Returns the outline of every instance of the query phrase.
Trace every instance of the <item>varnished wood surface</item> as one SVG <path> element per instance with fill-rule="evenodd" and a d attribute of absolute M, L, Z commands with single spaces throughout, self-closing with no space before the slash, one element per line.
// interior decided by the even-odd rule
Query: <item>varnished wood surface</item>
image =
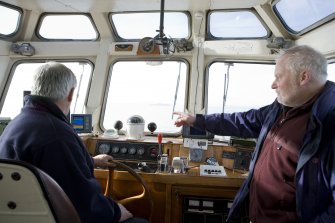
<path fill-rule="evenodd" d="M 242 173 L 225 168 L 227 176 L 223 177 L 210 177 L 200 176 L 199 171 L 199 166 L 204 162 L 189 162 L 190 169 L 186 174 L 164 173 L 151 173 L 139 172 L 139 174 L 145 181 L 149 187 L 152 195 L 154 204 L 152 220 L 151 223 L 177 223 L 182 222 L 183 197 L 187 196 L 217 198 L 222 198 L 232 200 L 245 179 L 246 175 Z M 115 171 L 113 178 L 113 184 L 117 193 L 115 196 L 121 199 L 138 194 L 143 190 L 141 186 L 127 171 Z M 171 165 L 172 157 L 189 155 L 189 148 L 184 148 L 182 139 L 178 138 L 163 138 L 163 152 L 169 151 L 169 164 Z M 214 143 L 209 145 L 207 150 L 204 150 L 203 157 L 215 157 L 220 165 L 225 164 L 222 155 L 223 151 L 235 152 L 236 148 L 223 143 Z M 86 136 L 82 138 L 90 154 L 95 155 L 96 144 L 99 140 L 124 141 L 128 141 L 124 136 L 117 139 L 110 139 L 99 136 Z M 148 206 L 148 202 L 143 200 L 129 208 L 131 212 L 136 213 L 136 216 L 145 217 L 150 215 Z M 109 170 L 95 169 L 95 175 L 102 187 L 104 191 Z M 157 137 L 147 137 L 137 142 L 152 143 L 157 143 Z"/>
<path fill-rule="evenodd" d="M 213 177 L 199 176 L 199 173 L 186 174 L 164 173 L 149 173 L 139 172 L 139 175 L 143 177 L 147 182 L 169 184 L 193 185 L 200 186 L 206 186 L 229 187 L 239 187 L 244 180 L 245 176 L 239 173 L 234 173 L 226 169 L 227 175 L 226 177 Z M 114 178 L 116 180 L 133 180 L 130 174 L 125 171 L 115 171 Z M 95 176 L 98 178 L 107 179 L 108 170 L 95 169 Z"/>
<path fill-rule="evenodd" d="M 154 205 L 152 219 L 152 223 L 176 223 L 181 222 L 182 206 L 182 200 L 183 196 L 207 197 L 233 199 L 237 191 L 245 179 L 245 176 L 228 171 L 227 172 L 227 177 L 206 177 L 196 174 L 197 170 L 192 170 L 192 173 L 188 174 L 158 173 L 146 173 L 140 172 L 139 174 L 147 183 L 151 191 Z M 128 172 L 122 171 L 115 171 L 113 180 L 117 191 L 119 191 L 118 197 L 122 198 L 138 194 L 142 189 L 138 183 Z M 151 215 L 147 211 L 148 202 L 144 201 L 138 203 L 134 209 L 129 210 L 132 212 L 137 212 L 139 217 L 145 217 Z M 101 184 L 104 191 L 108 174 L 108 170 L 95 169 L 95 175 Z"/>

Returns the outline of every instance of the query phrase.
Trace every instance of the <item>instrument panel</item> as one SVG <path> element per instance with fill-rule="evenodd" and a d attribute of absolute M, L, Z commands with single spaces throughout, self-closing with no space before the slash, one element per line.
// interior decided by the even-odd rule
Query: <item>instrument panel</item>
<path fill-rule="evenodd" d="M 96 155 L 102 154 L 106 154 L 110 155 L 114 157 L 114 159 L 127 161 L 148 162 L 157 162 L 158 148 L 159 148 L 158 143 L 149 143 L 126 141 L 118 141 L 102 140 L 98 140 L 96 145 L 95 154 Z"/>

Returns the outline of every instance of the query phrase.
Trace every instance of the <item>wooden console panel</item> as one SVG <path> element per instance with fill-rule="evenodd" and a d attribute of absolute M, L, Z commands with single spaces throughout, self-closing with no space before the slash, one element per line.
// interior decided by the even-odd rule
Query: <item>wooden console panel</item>
<path fill-rule="evenodd" d="M 152 219 L 152 223 L 177 223 L 182 221 L 181 213 L 182 197 L 185 196 L 206 197 L 221 198 L 232 200 L 245 178 L 234 174 L 227 171 L 229 176 L 225 177 L 209 177 L 197 176 L 194 172 L 192 175 L 182 174 L 143 173 L 139 173 L 149 186 L 153 198 L 154 206 Z M 119 190 L 122 197 L 132 196 L 141 192 L 140 184 L 128 173 L 124 171 L 117 171 L 114 175 L 113 182 Z M 108 170 L 95 169 L 95 175 L 101 184 L 103 190 L 105 189 L 106 181 L 108 174 Z M 146 201 L 142 203 L 137 204 L 139 210 L 130 210 L 137 212 L 143 212 L 138 215 L 145 217 L 149 215 Z"/>
<path fill-rule="evenodd" d="M 151 223 L 182 223 L 182 202 L 184 197 L 188 196 L 212 198 L 219 198 L 233 200 L 235 195 L 245 179 L 246 175 L 240 172 L 226 169 L 227 177 L 207 177 L 199 175 L 199 166 L 203 162 L 189 162 L 190 168 L 186 174 L 162 173 L 151 173 L 139 172 L 148 185 L 152 196 L 154 205 L 152 219 Z M 113 178 L 113 183 L 116 188 L 118 197 L 122 198 L 132 196 L 140 193 L 143 189 L 138 182 L 126 171 L 115 171 Z M 183 147 L 182 139 L 163 139 L 163 152 L 170 154 L 170 165 L 173 156 L 189 156 L 189 149 Z M 216 144 L 209 145 L 207 150 L 203 154 L 204 157 L 215 157 L 218 161 L 220 165 L 223 165 L 222 158 L 223 151 L 236 151 L 235 148 L 227 145 L 214 143 Z M 147 201 L 141 201 L 134 206 L 130 210 L 135 216 L 146 217 L 150 215 Z M 94 137 L 84 137 L 83 140 L 90 154 L 95 155 L 97 142 L 100 140 L 106 140 L 106 138 Z M 105 189 L 109 170 L 95 169 L 95 176 L 102 186 L 102 190 Z M 149 143 L 157 143 L 157 137 L 148 138 L 140 142 Z M 124 137 L 119 139 L 111 139 L 109 140 L 125 141 Z"/>

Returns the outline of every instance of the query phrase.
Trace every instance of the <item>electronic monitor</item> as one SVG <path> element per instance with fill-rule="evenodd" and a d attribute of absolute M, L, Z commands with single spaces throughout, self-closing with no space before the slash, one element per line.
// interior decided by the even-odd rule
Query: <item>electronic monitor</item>
<path fill-rule="evenodd" d="M 184 138 L 201 139 L 213 139 L 215 135 L 209 132 L 208 131 L 193 127 L 185 125 L 184 125 L 182 129 L 182 137 Z"/>
<path fill-rule="evenodd" d="M 71 123 L 74 129 L 77 133 L 91 133 L 92 131 L 92 115 L 90 114 L 71 114 Z"/>
<path fill-rule="evenodd" d="M 0 117 L 0 135 L 2 134 L 4 130 L 11 120 L 11 118 L 7 117 Z"/>

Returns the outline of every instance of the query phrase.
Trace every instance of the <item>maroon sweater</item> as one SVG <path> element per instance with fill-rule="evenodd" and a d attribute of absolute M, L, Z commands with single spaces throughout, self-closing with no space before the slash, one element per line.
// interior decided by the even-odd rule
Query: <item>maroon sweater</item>
<path fill-rule="evenodd" d="M 296 213 L 295 190 L 295 174 L 299 153 L 299 149 L 301 148 L 308 121 L 309 116 L 314 100 L 313 100 L 300 107 L 290 109 L 286 108 L 283 113 L 279 116 L 276 122 L 272 127 L 265 140 L 259 157 L 255 166 L 253 178 L 250 185 L 250 203 L 249 210 L 250 220 L 254 223 L 283 223 L 298 222 Z"/>

